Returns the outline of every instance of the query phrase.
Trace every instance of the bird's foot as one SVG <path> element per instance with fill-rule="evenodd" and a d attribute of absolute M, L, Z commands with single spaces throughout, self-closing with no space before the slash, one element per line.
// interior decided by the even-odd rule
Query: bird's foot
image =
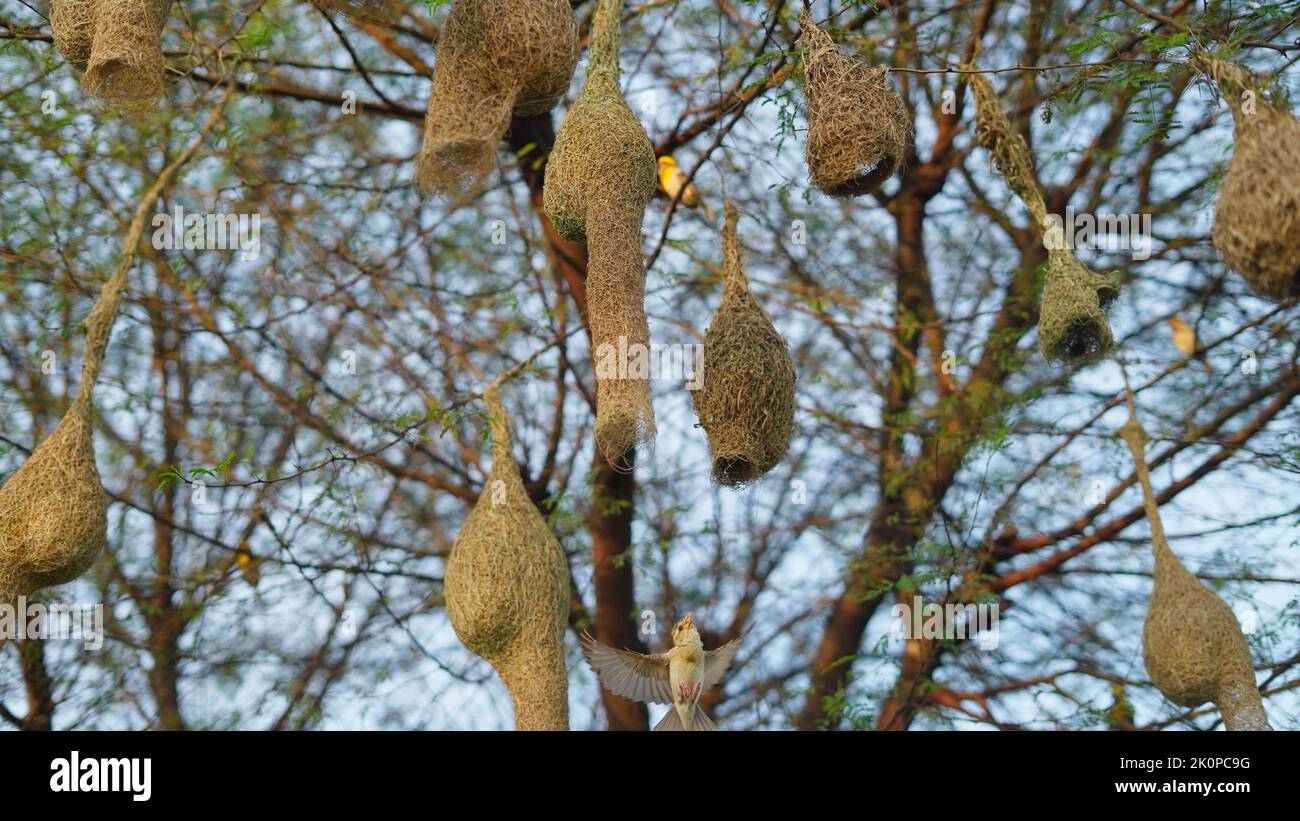
<path fill-rule="evenodd" d="M 679 703 L 688 703 L 693 701 L 697 698 L 701 688 L 701 682 L 696 682 L 692 683 L 688 682 L 681 682 L 679 685 Z"/>

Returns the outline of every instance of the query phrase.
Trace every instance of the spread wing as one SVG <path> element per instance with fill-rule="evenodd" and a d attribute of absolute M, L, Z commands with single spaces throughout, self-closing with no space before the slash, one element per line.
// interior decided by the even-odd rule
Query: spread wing
<path fill-rule="evenodd" d="M 664 654 L 647 655 L 627 650 L 617 650 L 599 642 L 585 632 L 581 636 L 582 646 L 590 664 L 606 688 L 617 695 L 636 701 L 669 704 L 673 702 L 670 685 L 668 656 Z"/>
<path fill-rule="evenodd" d="M 705 692 L 719 683 L 733 662 L 737 654 L 741 643 L 747 634 L 747 632 L 739 637 L 711 651 L 705 651 L 705 668 L 702 692 Z"/>

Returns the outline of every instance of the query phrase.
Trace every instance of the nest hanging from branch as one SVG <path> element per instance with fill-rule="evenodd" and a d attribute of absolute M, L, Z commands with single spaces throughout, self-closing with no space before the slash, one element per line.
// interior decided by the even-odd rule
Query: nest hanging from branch
<path fill-rule="evenodd" d="M 93 395 L 132 259 L 128 258 L 118 265 L 86 320 L 86 346 L 80 385 L 71 407 L 52 433 L 34 449 L 31 455 L 0 489 L 0 601 L 74 580 L 87 570 L 106 542 L 108 498 L 103 489 L 95 461 L 93 437 Z"/>
<path fill-rule="evenodd" d="M 548 217 L 565 240 L 587 244 L 589 260 L 587 282 L 588 315 L 597 375 L 596 445 L 607 459 L 616 463 L 635 445 L 652 440 L 656 431 L 649 387 L 649 328 L 644 306 L 645 274 L 640 242 L 644 212 L 656 188 L 656 159 L 646 131 L 623 99 L 619 85 L 619 55 L 621 0 L 600 0 L 593 22 L 586 83 L 559 130 L 545 170 L 544 207 Z"/>
<path fill-rule="evenodd" d="M 509 419 L 501 402 L 498 382 L 485 392 L 484 400 L 490 415 L 493 439 L 492 464 L 484 489 L 457 537 L 446 565 L 444 581 L 447 612 L 458 638 L 472 652 L 492 663 L 512 697 L 517 730 L 568 730 L 567 682 L 563 641 L 569 610 L 568 565 L 559 543 L 527 493 L 513 454 Z"/>
<path fill-rule="evenodd" d="M 112 106 L 130 110 L 143 109 L 155 103 L 163 95 L 165 61 L 162 49 L 161 37 L 172 0 L 52 0 L 50 14 L 54 43 L 71 65 L 84 72 L 82 83 L 88 94 Z"/>
<path fill-rule="evenodd" d="M 439 39 L 417 180 L 425 191 L 461 200 L 478 193 L 495 167 L 497 148 L 514 115 L 525 116 L 548 112 L 562 100 L 571 83 L 580 48 L 577 22 L 567 0 L 457 0 L 448 16 Z"/>
<path fill-rule="evenodd" d="M 1032 156 L 1023 137 L 1012 129 L 990 82 L 982 74 L 968 74 L 968 79 L 977 104 L 977 141 L 990 151 L 996 168 L 1027 207 L 1049 256 L 1041 305 L 1038 329 L 1040 349 L 1046 359 L 1071 364 L 1082 364 L 1104 358 L 1114 346 L 1114 337 L 1108 321 L 1108 310 L 1121 291 L 1115 279 L 1092 271 L 1078 261 L 1048 215 L 1043 194 L 1035 176 Z M 962 69 L 973 71 L 975 66 L 967 62 Z"/>
<path fill-rule="evenodd" d="M 1271 730 L 1256 683 L 1253 664 L 1248 644 L 1230 607 L 1186 569 L 1172 551 L 1165 536 L 1144 455 L 1147 434 L 1138 421 L 1131 392 L 1128 397 L 1130 416 L 1120 434 L 1132 453 L 1148 519 L 1151 527 L 1155 560 L 1154 585 L 1148 607 L 1143 636 L 1144 662 L 1153 683 L 1170 700 L 1189 709 L 1213 701 L 1217 706 L 1228 730 Z"/>
<path fill-rule="evenodd" d="M 1224 178 L 1214 216 L 1212 240 L 1228 265 L 1242 275 L 1256 294 L 1279 302 L 1300 294 L 1300 121 L 1291 113 L 1263 100 L 1259 86 L 1248 72 L 1236 65 L 1201 54 L 1189 61 L 1189 67 L 1216 83 L 1228 104 L 1234 120 L 1235 151 Z"/>
<path fill-rule="evenodd" d="M 164 169 L 142 199 L 133 216 L 124 241 L 123 254 L 84 323 L 86 343 L 80 384 L 71 406 L 59 424 L 0 489 L 0 603 L 51 585 L 68 582 L 85 572 L 106 542 L 108 501 L 95 462 L 93 435 L 93 394 L 149 211 L 178 171 L 197 152 L 203 140 L 218 123 L 232 92 L 228 90 L 207 120 L 198 138 Z"/>
<path fill-rule="evenodd" d="M 728 200 L 723 234 L 724 266 L 724 295 L 706 334 L 701 388 L 693 394 L 695 409 L 706 432 L 713 457 L 713 480 L 722 485 L 743 485 L 767 473 L 785 457 L 794 428 L 795 386 L 796 375 L 786 342 L 750 291 L 743 267 L 737 229 L 738 214 L 733 204 Z"/>
<path fill-rule="evenodd" d="M 813 184 L 831 197 L 848 198 L 870 193 L 896 172 L 902 163 L 911 133 L 911 122 L 903 102 L 887 82 L 888 69 L 881 67 L 870 67 L 858 60 L 841 55 L 833 38 L 816 26 L 806 6 L 800 18 L 808 120 L 806 158 Z"/>

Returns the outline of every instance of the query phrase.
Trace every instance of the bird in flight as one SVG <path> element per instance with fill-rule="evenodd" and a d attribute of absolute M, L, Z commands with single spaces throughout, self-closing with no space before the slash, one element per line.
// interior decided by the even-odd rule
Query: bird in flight
<path fill-rule="evenodd" d="M 589 662 L 604 686 L 617 695 L 636 701 L 673 705 L 656 727 L 654 731 L 714 731 L 718 727 L 698 705 L 703 693 L 719 683 L 734 660 L 743 636 L 710 651 L 705 651 L 692 615 L 688 614 L 672 628 L 673 648 L 661 654 L 644 654 L 628 650 L 617 650 L 599 642 L 586 632 L 582 636 L 582 645 Z"/>
<path fill-rule="evenodd" d="M 1193 327 L 1178 317 L 1170 317 L 1167 321 L 1171 329 L 1173 342 L 1177 350 L 1185 357 L 1199 360 L 1207 373 L 1213 373 L 1213 369 L 1205 358 L 1205 350 L 1199 346 L 1196 333 Z"/>

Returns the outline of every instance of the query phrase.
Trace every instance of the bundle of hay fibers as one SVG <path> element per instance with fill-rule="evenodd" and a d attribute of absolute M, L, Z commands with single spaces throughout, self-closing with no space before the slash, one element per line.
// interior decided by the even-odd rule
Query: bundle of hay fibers
<path fill-rule="evenodd" d="M 872 68 L 857 60 L 842 55 L 830 35 L 816 27 L 806 4 L 800 19 L 809 129 L 807 138 L 806 157 L 813 185 L 832 197 L 849 198 L 871 193 L 901 166 L 911 132 L 911 123 L 902 100 L 887 83 L 888 68 Z"/>
<path fill-rule="evenodd" d="M 1151 529 L 1155 556 L 1154 585 L 1148 607 L 1143 636 L 1145 666 L 1155 686 L 1171 701 L 1190 708 L 1214 701 L 1228 730 L 1271 730 L 1256 683 L 1250 651 L 1233 612 L 1226 603 L 1184 568 L 1167 543 L 1143 453 L 1148 436 L 1137 418 L 1130 393 L 1129 400 L 1130 417 L 1120 433 L 1132 453 Z"/>
<path fill-rule="evenodd" d="M 977 102 L 977 141 L 991 152 L 996 167 L 1029 210 L 1048 252 L 1048 262 L 1038 328 L 1040 349 L 1046 359 L 1071 364 L 1081 364 L 1101 359 L 1113 348 L 1114 340 L 1107 316 L 1110 307 L 1119 294 L 1119 287 L 1114 279 L 1092 271 L 1078 261 L 1048 215 L 1043 194 L 1037 182 L 1029 149 L 1022 136 L 1013 131 L 990 83 L 982 74 L 969 74 L 968 79 Z M 963 70 L 974 71 L 975 66 L 969 63 L 963 66 Z"/>
<path fill-rule="evenodd" d="M 83 85 L 91 95 L 111 105 L 127 109 L 142 109 L 156 102 L 163 92 L 165 62 L 160 40 L 172 0 L 52 0 L 50 17 L 55 45 L 73 66 L 84 72 Z"/>
<path fill-rule="evenodd" d="M 1262 99 L 1253 77 L 1239 66 L 1201 54 L 1189 61 L 1189 67 L 1214 81 L 1220 88 L 1234 118 L 1235 151 L 1224 179 L 1215 211 L 1211 240 L 1229 266 L 1241 274 L 1257 295 L 1280 301 L 1300 295 L 1300 119 Z"/>
<path fill-rule="evenodd" d="M 649 328 L 644 306 L 645 271 L 640 245 L 643 215 L 656 187 L 656 159 L 646 131 L 622 97 L 619 85 L 619 47 L 622 0 L 600 0 L 593 21 L 587 82 L 561 126 L 545 170 L 544 205 L 548 217 L 566 240 L 587 244 L 589 260 L 587 281 L 588 317 L 597 365 L 597 446 L 609 461 L 619 460 L 636 444 L 654 439 L 655 429 L 648 375 L 600 365 L 614 359 L 615 352 L 649 350 Z"/>
<path fill-rule="evenodd" d="M 693 394 L 695 409 L 706 432 L 713 457 L 713 479 L 721 485 L 742 485 L 763 476 L 785 457 L 794 426 L 795 371 L 786 342 L 750 292 L 742 264 L 737 228 L 738 213 L 728 200 L 723 235 L 724 263 L 724 295 L 705 336 L 701 388 Z"/>
<path fill-rule="evenodd" d="M 417 179 L 423 190 L 460 200 L 479 192 L 496 164 L 497 147 L 513 115 L 525 116 L 543 113 L 555 107 L 568 91 L 579 54 L 578 25 L 567 0 L 456 0 L 439 38 Z"/>
<path fill-rule="evenodd" d="M 513 453 L 509 419 L 500 400 L 498 381 L 483 394 L 490 415 L 493 440 L 491 468 L 484 489 L 458 535 L 446 565 L 444 585 L 447 610 L 456 635 L 470 651 L 492 663 L 512 697 L 517 730 L 568 730 L 567 685 L 563 640 L 569 612 L 568 568 L 562 549 L 526 491 Z"/>

